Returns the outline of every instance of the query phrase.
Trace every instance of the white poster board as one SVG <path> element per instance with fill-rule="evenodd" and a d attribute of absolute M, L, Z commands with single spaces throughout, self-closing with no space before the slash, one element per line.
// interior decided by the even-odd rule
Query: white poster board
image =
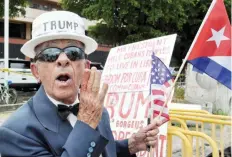
<path fill-rule="evenodd" d="M 146 126 L 147 122 L 148 112 L 150 108 L 150 99 L 148 98 L 149 94 L 150 86 L 151 57 L 153 52 L 162 60 L 167 67 L 169 66 L 176 38 L 176 34 L 170 35 L 134 43 L 112 48 L 109 54 L 102 74 L 102 78 L 101 83 L 105 82 L 109 84 L 109 89 L 107 94 L 105 98 L 105 102 L 104 104 L 108 111 L 110 116 L 111 127 L 113 135 L 116 140 L 120 140 L 128 138 L 135 132 L 141 128 Z M 155 148 L 155 152 L 154 156 L 157 157 L 166 156 L 167 123 L 158 128 L 160 129 L 158 146 Z M 136 155 L 139 157 L 144 157 L 149 154 L 146 152 L 140 152 Z"/>

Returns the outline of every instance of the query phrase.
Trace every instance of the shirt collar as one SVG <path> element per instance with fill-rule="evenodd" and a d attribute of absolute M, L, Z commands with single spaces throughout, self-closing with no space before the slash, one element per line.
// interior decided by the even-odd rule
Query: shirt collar
<path fill-rule="evenodd" d="M 62 102 L 58 101 L 51 97 L 46 93 L 47 96 L 50 101 L 56 106 L 58 106 L 58 104 L 61 104 L 68 105 L 72 106 L 78 103 L 79 103 L 78 94 L 76 100 L 75 99 L 74 103 L 70 104 L 65 104 Z"/>

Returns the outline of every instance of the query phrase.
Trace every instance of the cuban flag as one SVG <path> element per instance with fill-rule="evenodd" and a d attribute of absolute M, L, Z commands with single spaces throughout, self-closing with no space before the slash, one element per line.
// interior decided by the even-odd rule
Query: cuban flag
<path fill-rule="evenodd" d="M 169 101 L 171 99 L 169 95 L 170 93 L 171 95 L 171 87 L 173 83 L 172 75 L 171 74 L 169 70 L 161 60 L 158 57 L 157 58 L 153 52 L 152 57 L 152 64 L 150 81 L 150 85 L 151 103 L 151 109 L 152 115 L 154 118 L 160 114 L 161 111 L 160 120 L 164 123 L 168 121 L 169 121 L 169 112 L 168 108 L 167 103 L 165 104 L 166 101 L 169 97 Z"/>
<path fill-rule="evenodd" d="M 204 73 L 205 73 L 213 78 L 230 89 L 232 89 L 231 80 L 231 74 L 232 76 L 231 67 L 231 63 L 232 59 L 231 52 L 231 25 L 224 5 L 223 0 L 213 0 L 209 9 L 192 44 L 190 48 L 188 59 L 189 63 L 193 64 L 193 67 Z"/>

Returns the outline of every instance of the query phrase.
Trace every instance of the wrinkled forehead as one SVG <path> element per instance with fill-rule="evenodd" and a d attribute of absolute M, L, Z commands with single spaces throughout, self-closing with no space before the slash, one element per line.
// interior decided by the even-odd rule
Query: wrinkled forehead
<path fill-rule="evenodd" d="M 65 39 L 55 39 L 57 40 L 52 40 L 44 42 L 40 44 L 35 47 L 35 52 L 38 53 L 42 50 L 47 48 L 49 47 L 53 47 L 64 48 L 70 46 L 76 46 L 84 49 L 85 47 L 83 43 L 77 40 Z"/>

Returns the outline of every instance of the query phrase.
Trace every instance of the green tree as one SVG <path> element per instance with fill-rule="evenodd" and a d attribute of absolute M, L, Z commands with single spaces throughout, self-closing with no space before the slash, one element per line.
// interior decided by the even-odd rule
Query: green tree
<path fill-rule="evenodd" d="M 143 40 L 173 33 L 177 33 L 178 35 L 174 51 L 174 55 L 181 63 L 181 60 L 186 54 L 208 9 L 212 0 L 61 0 L 61 6 L 65 9 L 76 13 L 91 20 L 97 20 L 100 22 L 95 26 L 90 27 L 88 31 L 89 35 L 96 39 L 99 43 L 103 43 L 115 45 L 120 45 Z M 231 5 L 229 0 L 224 1 L 229 14 Z"/>
<path fill-rule="evenodd" d="M 21 15 L 25 15 L 25 7 L 27 6 L 28 2 L 28 0 L 9 0 L 9 16 L 12 17 L 16 17 Z M 4 0 L 0 0 L 0 18 L 4 17 Z"/>

